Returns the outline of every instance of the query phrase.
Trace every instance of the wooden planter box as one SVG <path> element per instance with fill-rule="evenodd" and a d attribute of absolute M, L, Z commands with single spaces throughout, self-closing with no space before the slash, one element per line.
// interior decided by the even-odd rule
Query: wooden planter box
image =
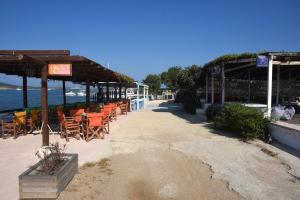
<path fill-rule="evenodd" d="M 20 199 L 56 199 L 59 195 L 65 188 L 72 179 L 78 170 L 78 154 L 66 154 L 67 160 L 65 164 L 53 175 L 47 175 L 35 174 L 34 171 L 41 165 L 41 161 L 36 164 L 26 171 L 19 176 L 19 191 Z"/>

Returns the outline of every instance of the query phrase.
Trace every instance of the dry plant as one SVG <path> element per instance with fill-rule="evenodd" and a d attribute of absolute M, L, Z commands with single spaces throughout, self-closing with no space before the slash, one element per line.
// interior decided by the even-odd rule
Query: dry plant
<path fill-rule="evenodd" d="M 38 170 L 43 174 L 52 175 L 64 164 L 65 158 L 66 144 L 62 145 L 61 145 L 57 142 L 55 143 L 48 145 L 50 146 L 44 147 L 39 151 L 36 152 L 36 156 L 40 159 L 41 165 L 41 169 Z"/>

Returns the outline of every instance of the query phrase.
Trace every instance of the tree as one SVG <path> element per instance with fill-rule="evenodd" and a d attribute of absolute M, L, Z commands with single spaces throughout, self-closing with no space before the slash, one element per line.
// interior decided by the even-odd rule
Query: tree
<path fill-rule="evenodd" d="M 161 80 L 160 76 L 155 74 L 149 74 L 142 82 L 147 85 L 149 86 L 149 92 L 153 94 L 158 94 L 160 92 Z"/>
<path fill-rule="evenodd" d="M 177 78 L 177 84 L 180 89 L 186 89 L 193 90 L 197 90 L 200 86 L 202 82 L 202 69 L 201 67 L 196 65 L 192 65 L 183 69 L 178 73 Z"/>
<path fill-rule="evenodd" d="M 174 67 L 170 67 L 166 72 L 161 73 L 160 78 L 161 76 L 161 82 L 167 86 L 170 90 L 174 91 L 178 89 L 177 80 L 177 76 L 182 69 L 181 67 L 175 66 Z"/>

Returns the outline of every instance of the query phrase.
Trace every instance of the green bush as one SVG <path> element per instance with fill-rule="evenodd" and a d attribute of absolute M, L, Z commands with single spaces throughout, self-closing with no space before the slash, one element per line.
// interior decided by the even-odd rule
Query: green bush
<path fill-rule="evenodd" d="M 246 140 L 258 138 L 263 139 L 265 134 L 268 129 L 268 125 L 270 121 L 269 119 L 265 118 L 263 113 L 259 111 L 254 108 L 250 108 L 239 104 L 228 104 L 223 107 L 220 112 L 218 112 L 214 119 L 214 123 L 217 128 L 221 129 L 235 132 L 239 134 L 242 138 Z"/>
<path fill-rule="evenodd" d="M 215 117 L 219 114 L 223 107 L 223 106 L 219 104 L 213 104 L 208 107 L 207 108 L 205 112 L 206 118 L 207 116 L 207 120 L 212 121 L 214 121 Z"/>
<path fill-rule="evenodd" d="M 190 90 L 184 89 L 178 92 L 175 99 L 175 102 L 179 103 L 179 102 L 183 104 L 184 108 L 185 111 L 190 114 L 196 114 L 197 101 L 196 98 L 196 93 Z"/>

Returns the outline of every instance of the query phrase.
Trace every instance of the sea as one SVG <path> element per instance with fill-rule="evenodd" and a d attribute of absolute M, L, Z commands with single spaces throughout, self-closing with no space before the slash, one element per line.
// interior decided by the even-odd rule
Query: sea
<path fill-rule="evenodd" d="M 21 90 L 0 90 L 0 111 L 4 110 L 17 109 L 18 109 L 23 107 L 23 91 Z M 48 90 L 48 104 L 51 105 L 56 105 L 63 104 L 63 91 L 58 89 L 54 89 L 52 90 Z M 33 90 L 28 90 L 28 106 L 31 107 L 40 107 L 41 105 L 41 90 L 35 89 Z M 85 96 L 67 96 L 67 103 L 82 102 L 86 101 L 85 100 Z"/>

